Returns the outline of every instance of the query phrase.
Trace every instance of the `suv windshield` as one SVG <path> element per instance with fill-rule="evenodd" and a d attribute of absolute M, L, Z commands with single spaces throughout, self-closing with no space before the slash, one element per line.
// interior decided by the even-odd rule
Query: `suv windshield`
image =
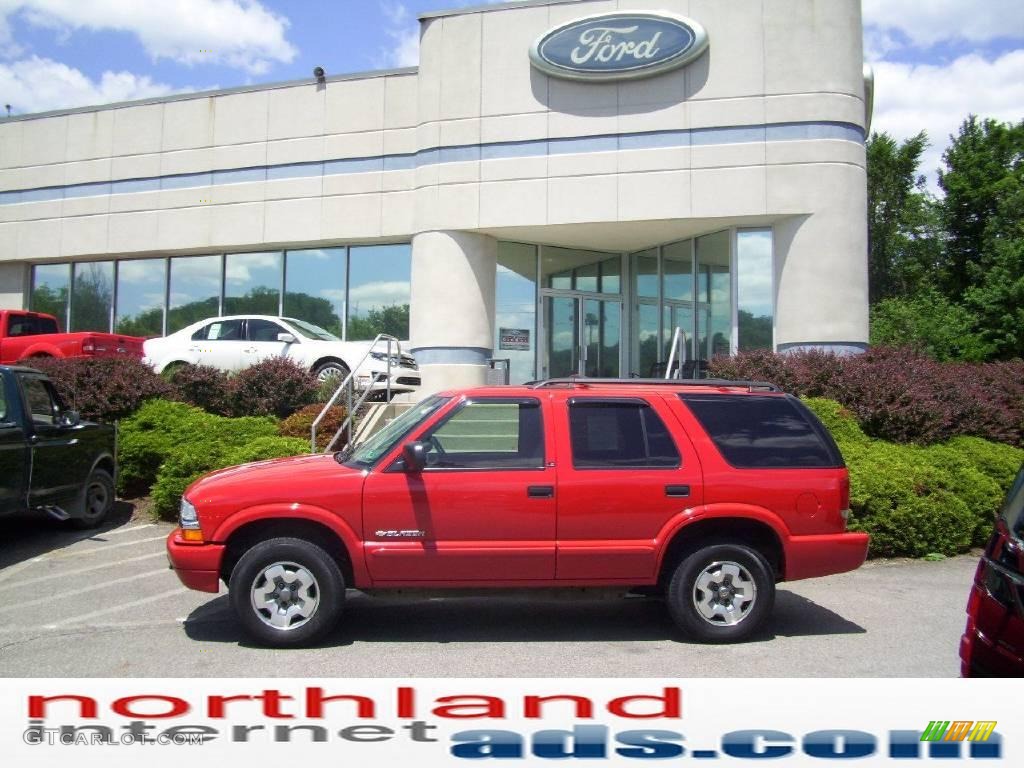
<path fill-rule="evenodd" d="M 372 465 L 410 432 L 413 428 L 447 402 L 451 398 L 434 395 L 424 400 L 389 423 L 382 429 L 355 449 L 345 462 L 346 466 L 353 466 L 357 468 L 366 468 Z"/>
<path fill-rule="evenodd" d="M 1019 539 L 1024 538 L 1024 467 L 1022 467 L 1007 495 L 1001 514 L 1011 532 Z"/>
<path fill-rule="evenodd" d="M 313 340 L 332 341 L 341 341 L 340 338 L 323 328 L 304 321 L 291 318 L 282 318 L 287 322 L 293 326 L 299 331 L 301 335 Z"/>

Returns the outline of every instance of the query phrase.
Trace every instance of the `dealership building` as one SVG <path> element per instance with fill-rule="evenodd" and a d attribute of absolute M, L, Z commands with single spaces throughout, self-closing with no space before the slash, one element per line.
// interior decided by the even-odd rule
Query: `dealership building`
<path fill-rule="evenodd" d="M 566 375 L 646 376 L 662 372 L 676 337 L 686 373 L 698 374 L 711 356 L 758 348 L 785 350 L 814 347 L 848 354 L 865 348 L 868 336 L 865 136 L 872 98 L 864 76 L 860 0 L 527 0 L 424 14 L 418 67 L 243 87 L 0 119 L 0 306 L 53 312 L 71 329 L 162 335 L 217 314 L 256 313 L 300 317 L 354 340 L 385 331 L 410 340 L 428 390 L 483 382 L 494 359 L 510 361 L 512 382 Z"/>

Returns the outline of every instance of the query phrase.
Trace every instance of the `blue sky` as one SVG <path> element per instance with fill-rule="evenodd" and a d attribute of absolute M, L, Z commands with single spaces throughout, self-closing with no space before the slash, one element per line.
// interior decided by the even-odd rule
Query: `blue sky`
<path fill-rule="evenodd" d="M 15 114 L 160 95 L 181 90 L 195 90 L 308 77 L 316 64 L 333 74 L 416 64 L 418 13 L 475 3 L 479 0 L 125 0 L 0 0 L 0 106 L 10 103 Z M 1024 0 L 863 0 L 866 57 L 875 66 L 878 85 L 875 127 L 903 138 L 925 128 L 934 142 L 923 170 L 935 169 L 948 137 L 968 112 L 1014 121 L 1024 118 Z"/>

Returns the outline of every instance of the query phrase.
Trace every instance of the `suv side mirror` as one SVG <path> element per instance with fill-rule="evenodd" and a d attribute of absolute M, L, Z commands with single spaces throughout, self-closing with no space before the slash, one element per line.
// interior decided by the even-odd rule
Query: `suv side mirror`
<path fill-rule="evenodd" d="M 66 410 L 61 413 L 58 420 L 59 426 L 67 428 L 75 427 L 80 423 L 81 419 L 79 412 L 72 410 Z"/>
<path fill-rule="evenodd" d="M 282 332 L 277 334 L 277 341 L 282 342 L 288 344 L 296 343 L 297 339 L 293 334 L 289 333 Z"/>
<path fill-rule="evenodd" d="M 414 441 L 405 444 L 403 448 L 403 457 L 406 470 L 410 472 L 419 472 L 423 470 L 426 464 L 427 445 L 422 442 Z"/>

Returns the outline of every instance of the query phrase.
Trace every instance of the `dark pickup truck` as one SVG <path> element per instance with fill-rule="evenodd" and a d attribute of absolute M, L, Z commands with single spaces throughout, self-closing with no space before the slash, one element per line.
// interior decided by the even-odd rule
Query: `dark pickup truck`
<path fill-rule="evenodd" d="M 46 376 L 37 370 L 19 366 L 0 366 L 0 516 L 31 510 L 40 510 L 80 528 L 89 528 L 101 525 L 114 503 L 115 449 L 115 429 L 110 426 L 81 421 L 77 413 L 67 408 Z"/>

